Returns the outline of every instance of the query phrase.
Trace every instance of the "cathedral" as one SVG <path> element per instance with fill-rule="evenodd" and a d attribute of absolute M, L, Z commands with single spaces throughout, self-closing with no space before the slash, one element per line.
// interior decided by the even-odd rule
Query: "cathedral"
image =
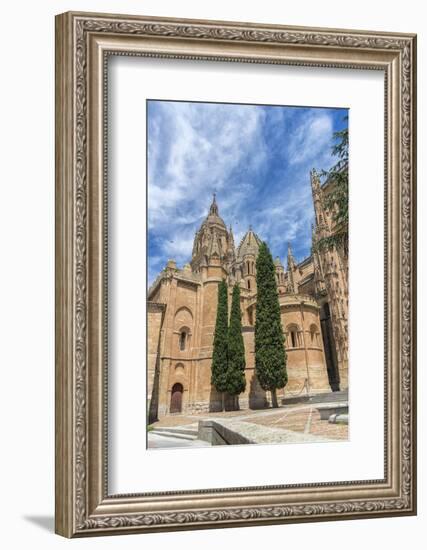
<path fill-rule="evenodd" d="M 195 234 L 191 260 L 180 270 L 174 260 L 170 260 L 147 292 L 147 402 L 149 423 L 168 414 L 221 411 L 222 399 L 211 384 L 211 364 L 216 316 L 218 283 L 223 279 L 227 282 L 230 302 L 233 285 L 237 282 L 241 289 L 242 328 L 246 354 L 246 391 L 239 396 L 239 408 L 264 408 L 270 405 L 270 394 L 262 389 L 256 378 L 254 359 L 254 335 L 257 297 L 256 276 L 256 260 L 261 239 L 250 226 L 237 247 L 234 240 L 232 229 L 227 227 L 220 215 L 218 204 L 214 195 L 206 218 Z M 276 393 L 280 402 L 289 397 L 343 390 L 348 388 L 348 249 L 334 244 L 327 247 L 315 247 L 316 243 L 334 234 L 333 214 L 324 207 L 323 197 L 331 191 L 331 182 L 321 184 L 318 174 L 313 170 L 310 174 L 315 220 L 312 230 L 312 254 L 299 263 L 294 259 L 291 246 L 288 246 L 286 270 L 278 257 L 275 261 L 276 278 L 287 357 L 288 384 Z"/>

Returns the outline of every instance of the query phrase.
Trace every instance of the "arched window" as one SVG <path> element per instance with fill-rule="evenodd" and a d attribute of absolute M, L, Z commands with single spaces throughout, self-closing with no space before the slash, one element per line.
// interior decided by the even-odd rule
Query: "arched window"
<path fill-rule="evenodd" d="M 291 340 L 291 344 L 293 348 L 297 347 L 297 332 L 293 330 L 290 332 Z"/>
<path fill-rule="evenodd" d="M 248 317 L 249 325 L 252 326 L 253 326 L 254 322 L 253 324 L 253 312 L 252 308 L 248 310 Z"/>
<path fill-rule="evenodd" d="M 313 323 L 310 327 L 310 345 L 313 346 L 319 346 L 319 331 L 318 327 L 314 324 Z"/>
<path fill-rule="evenodd" d="M 247 284 L 248 289 L 250 290 L 251 288 L 250 279 L 248 279 Z"/>
<path fill-rule="evenodd" d="M 183 351 L 189 348 L 191 333 L 191 329 L 193 325 L 193 316 L 191 311 L 188 307 L 184 306 L 178 308 L 175 314 L 174 323 L 174 331 L 176 339 L 174 345 L 176 350 Z"/>
<path fill-rule="evenodd" d="M 179 331 L 179 338 L 178 342 L 179 348 L 180 351 L 184 351 L 188 348 L 189 342 L 190 331 L 189 331 L 188 327 L 182 327 Z"/>
<path fill-rule="evenodd" d="M 300 330 L 298 326 L 299 325 L 293 324 L 292 325 L 288 325 L 286 333 L 287 333 L 287 336 L 286 341 L 289 348 L 296 348 L 301 346 L 300 337 Z"/>
<path fill-rule="evenodd" d="M 179 335 L 179 349 L 182 351 L 184 351 L 186 347 L 187 334 L 185 330 L 182 330 Z"/>

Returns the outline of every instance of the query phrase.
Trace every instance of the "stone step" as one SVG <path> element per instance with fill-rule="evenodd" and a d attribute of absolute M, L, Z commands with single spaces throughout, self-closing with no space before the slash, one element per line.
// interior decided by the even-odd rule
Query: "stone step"
<path fill-rule="evenodd" d="M 197 439 L 197 434 L 195 435 L 184 434 L 174 431 L 170 431 L 162 430 L 160 431 L 156 429 L 149 431 L 149 433 L 150 433 L 161 436 L 167 437 L 184 440 L 193 441 Z"/>

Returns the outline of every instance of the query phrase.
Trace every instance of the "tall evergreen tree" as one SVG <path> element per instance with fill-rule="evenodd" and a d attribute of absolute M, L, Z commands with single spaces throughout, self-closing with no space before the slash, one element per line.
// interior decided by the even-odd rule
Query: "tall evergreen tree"
<path fill-rule="evenodd" d="M 230 321 L 228 333 L 228 366 L 226 380 L 227 378 L 227 391 L 229 395 L 234 396 L 234 407 L 237 408 L 237 396 L 244 391 L 246 386 L 245 371 L 245 351 L 242 330 L 240 298 L 240 286 L 236 283 L 233 288 Z"/>
<path fill-rule="evenodd" d="M 284 345 L 284 337 L 281 323 L 280 310 L 273 258 L 267 245 L 264 241 L 260 246 L 256 264 L 257 297 L 255 331 L 255 368 L 258 381 L 263 389 L 271 392 L 273 407 L 278 407 L 277 394 L 277 389 L 284 387 L 287 383 L 286 356 Z"/>
<path fill-rule="evenodd" d="M 213 347 L 211 378 L 211 382 L 218 392 L 222 394 L 222 410 L 224 407 L 224 394 L 227 390 L 228 349 L 228 306 L 227 287 L 225 281 L 220 281 L 218 288 L 218 299 L 216 320 Z"/>

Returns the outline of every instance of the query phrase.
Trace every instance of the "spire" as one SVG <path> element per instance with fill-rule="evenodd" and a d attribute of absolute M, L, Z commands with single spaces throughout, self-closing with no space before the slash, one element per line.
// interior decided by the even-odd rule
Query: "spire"
<path fill-rule="evenodd" d="M 287 257 L 288 269 L 292 266 L 293 268 L 295 265 L 295 259 L 294 259 L 290 242 L 288 242 L 288 253 Z"/>
<path fill-rule="evenodd" d="M 198 274 L 199 268 L 209 264 L 210 258 L 215 256 L 223 262 L 229 247 L 229 238 L 226 226 L 218 212 L 218 205 L 216 199 L 216 193 L 213 193 L 212 202 L 209 208 L 208 214 L 202 223 L 194 238 L 193 251 L 191 263 L 191 269 Z M 230 258 L 233 255 L 229 254 Z"/>
<path fill-rule="evenodd" d="M 288 292 L 295 294 L 297 293 L 296 288 L 294 277 L 294 271 L 296 267 L 296 263 L 292 253 L 292 250 L 290 242 L 288 242 L 287 268 L 288 278 Z"/>
<path fill-rule="evenodd" d="M 218 258 L 221 258 L 220 247 L 217 236 L 217 232 L 213 232 L 213 237 L 211 241 L 211 244 L 209 252 L 209 257 L 215 256 L 216 254 Z"/>
<path fill-rule="evenodd" d="M 310 171 L 311 182 L 312 192 L 314 197 L 314 194 L 320 192 L 321 187 L 320 186 L 320 180 L 319 176 L 314 168 Z"/>
<path fill-rule="evenodd" d="M 229 230 L 228 249 L 234 252 L 235 248 L 234 239 L 234 237 L 231 224 L 230 223 Z"/>
<path fill-rule="evenodd" d="M 196 231 L 195 234 L 193 242 L 192 255 L 193 258 L 197 253 L 199 248 L 199 231 Z"/>
<path fill-rule="evenodd" d="M 229 234 L 230 240 L 233 244 L 234 246 L 234 237 L 231 224 L 230 223 L 229 230 Z"/>
<path fill-rule="evenodd" d="M 322 193 L 319 176 L 314 168 L 313 168 L 310 173 L 312 193 L 316 224 L 318 226 L 323 225 L 325 220 L 323 204 L 322 199 Z"/>
<path fill-rule="evenodd" d="M 209 215 L 213 215 L 218 216 L 218 208 L 216 200 L 216 194 L 214 191 L 213 195 L 213 199 L 210 207 L 209 214 Z"/>
<path fill-rule="evenodd" d="M 226 225 L 222 219 L 219 215 L 219 211 L 218 206 L 216 199 L 216 194 L 214 191 L 211 206 L 210 204 L 208 215 L 202 225 L 206 226 L 217 225 L 221 226 L 226 231 Z"/>

